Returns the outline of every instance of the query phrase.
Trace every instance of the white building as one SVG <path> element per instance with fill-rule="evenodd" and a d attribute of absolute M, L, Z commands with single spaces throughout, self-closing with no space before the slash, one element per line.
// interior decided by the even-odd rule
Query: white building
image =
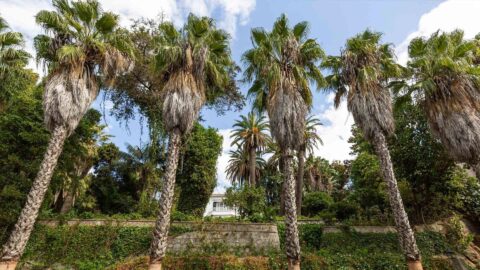
<path fill-rule="evenodd" d="M 228 217 L 237 216 L 237 212 L 235 208 L 233 208 L 229 207 L 224 204 L 223 200 L 225 196 L 224 194 L 217 193 L 213 193 L 209 200 L 204 213 L 204 218 L 205 216 L 220 217 Z"/>

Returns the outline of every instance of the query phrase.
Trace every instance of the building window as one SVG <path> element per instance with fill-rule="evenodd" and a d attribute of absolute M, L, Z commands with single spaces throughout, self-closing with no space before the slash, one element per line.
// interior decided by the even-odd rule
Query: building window
<path fill-rule="evenodd" d="M 228 208 L 230 207 L 228 207 L 222 202 L 213 202 L 213 211 L 218 212 L 222 212 L 231 210 Z"/>

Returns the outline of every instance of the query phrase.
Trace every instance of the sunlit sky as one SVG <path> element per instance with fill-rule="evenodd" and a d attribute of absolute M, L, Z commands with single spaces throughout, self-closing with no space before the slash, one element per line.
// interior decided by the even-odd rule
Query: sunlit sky
<path fill-rule="evenodd" d="M 408 60 L 407 51 L 408 42 L 414 37 L 428 35 L 439 29 L 450 31 L 456 28 L 464 29 L 467 37 L 472 37 L 480 31 L 480 1 L 473 0 L 325 0 L 187 0 L 100 0 L 105 10 L 110 10 L 121 15 L 123 25 L 128 26 L 133 18 L 144 17 L 153 18 L 161 14 L 180 26 L 190 12 L 200 15 L 207 15 L 216 19 L 219 26 L 228 31 L 232 37 L 231 46 L 234 58 L 239 65 L 242 53 L 251 47 L 250 29 L 254 27 L 262 27 L 270 29 L 275 19 L 282 13 L 287 14 L 291 24 L 306 20 L 310 23 L 310 36 L 316 39 L 327 54 L 338 54 L 346 39 L 368 28 L 384 33 L 383 40 L 395 46 L 399 62 L 404 63 Z M 351 158 L 348 140 L 353 119 L 349 114 L 344 104 L 336 111 L 332 105 L 332 95 L 319 91 L 314 94 L 314 105 L 312 113 L 322 120 L 324 125 L 317 130 L 325 143 L 315 151 L 315 155 L 321 156 L 329 160 L 342 160 Z M 40 9 L 51 9 L 50 0 L 0 0 L 0 13 L 8 22 L 13 30 L 22 32 L 27 39 L 26 48 L 33 53 L 32 40 L 34 36 L 40 33 L 40 29 L 35 25 L 34 16 Z M 217 128 L 219 133 L 224 136 L 223 151 L 217 166 L 217 191 L 221 191 L 229 184 L 224 171 L 229 158 L 228 154 L 231 141 L 229 137 L 231 126 L 240 114 L 246 114 L 251 108 L 249 101 L 242 112 L 229 112 L 219 117 L 215 111 L 204 109 L 202 115 L 204 125 Z M 102 95 L 92 106 L 105 112 L 106 131 L 113 136 L 111 140 L 124 150 L 127 144 L 138 145 L 148 140 L 146 127 L 142 129 L 138 119 L 129 122 L 129 128 L 109 116 L 110 102 L 101 102 Z M 238 84 L 244 94 L 250 85 Z M 32 60 L 31 67 L 37 69 Z"/>

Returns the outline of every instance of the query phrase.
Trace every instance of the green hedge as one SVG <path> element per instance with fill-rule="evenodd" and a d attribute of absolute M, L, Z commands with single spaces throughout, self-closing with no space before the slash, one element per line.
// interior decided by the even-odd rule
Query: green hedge
<path fill-rule="evenodd" d="M 152 232 L 152 228 L 144 227 L 98 226 L 93 227 L 87 226 L 61 226 L 53 228 L 41 225 L 37 225 L 31 237 L 24 255 L 22 261 L 35 264 L 40 269 L 57 264 L 72 266 L 76 269 L 101 269 L 118 261 L 126 258 L 130 256 L 137 256 L 146 254 L 150 245 Z M 176 225 L 170 227 L 170 235 L 173 236 L 182 234 L 191 231 L 188 227 Z"/>
<path fill-rule="evenodd" d="M 400 249 L 396 233 L 357 233 L 350 231 L 348 227 L 344 227 L 344 232 L 323 234 L 323 226 L 318 224 L 301 224 L 299 227 L 300 240 L 302 248 L 302 253 L 318 256 L 326 266 L 324 268 L 329 269 L 392 270 L 396 270 L 405 269 L 405 260 Z M 452 269 L 449 262 L 439 259 L 433 259 L 440 255 L 444 255 L 453 249 L 441 234 L 433 232 L 416 233 L 416 237 L 422 256 L 425 269 L 441 270 Z M 285 228 L 284 224 L 279 224 L 278 227 L 282 250 L 284 249 L 285 233 Z"/>
<path fill-rule="evenodd" d="M 34 230 L 22 262 L 31 265 L 30 269 L 44 269 L 48 267 L 55 269 L 63 269 L 61 265 L 83 270 L 104 269 L 123 261 L 128 261 L 114 269 L 145 269 L 145 258 L 150 244 L 152 228 L 107 226 L 98 226 L 94 227 L 78 226 L 71 227 L 63 226 L 53 228 L 39 225 Z M 405 270 L 405 263 L 395 234 L 364 234 L 352 233 L 347 230 L 341 233 L 330 233 L 324 234 L 322 226 L 314 224 L 299 225 L 302 250 L 302 270 L 324 269 L 397 270 Z M 283 251 L 271 252 L 254 257 L 237 257 L 230 253 L 221 254 L 213 253 L 189 255 L 181 257 L 169 257 L 165 258 L 166 269 L 184 270 L 188 269 L 207 270 L 276 269 L 281 270 L 285 269 L 285 259 Z M 448 262 L 432 257 L 445 254 L 450 248 L 442 235 L 431 232 L 417 233 L 417 241 L 422 252 L 425 268 L 431 270 L 441 270 L 452 269 Z M 171 235 L 178 235 L 191 230 L 182 226 L 172 226 Z M 136 260 L 130 258 L 138 258 L 140 267 L 130 268 L 124 266 Z M 278 225 L 282 248 L 284 240 L 284 225 Z"/>

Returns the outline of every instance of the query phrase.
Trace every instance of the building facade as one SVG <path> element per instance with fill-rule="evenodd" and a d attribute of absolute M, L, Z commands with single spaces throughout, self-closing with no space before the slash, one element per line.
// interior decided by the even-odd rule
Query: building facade
<path fill-rule="evenodd" d="M 237 210 L 234 208 L 226 206 L 224 202 L 223 201 L 225 197 L 225 194 L 218 193 L 214 193 L 210 198 L 205 210 L 204 215 L 204 216 L 221 217 L 230 217 L 237 216 Z"/>

